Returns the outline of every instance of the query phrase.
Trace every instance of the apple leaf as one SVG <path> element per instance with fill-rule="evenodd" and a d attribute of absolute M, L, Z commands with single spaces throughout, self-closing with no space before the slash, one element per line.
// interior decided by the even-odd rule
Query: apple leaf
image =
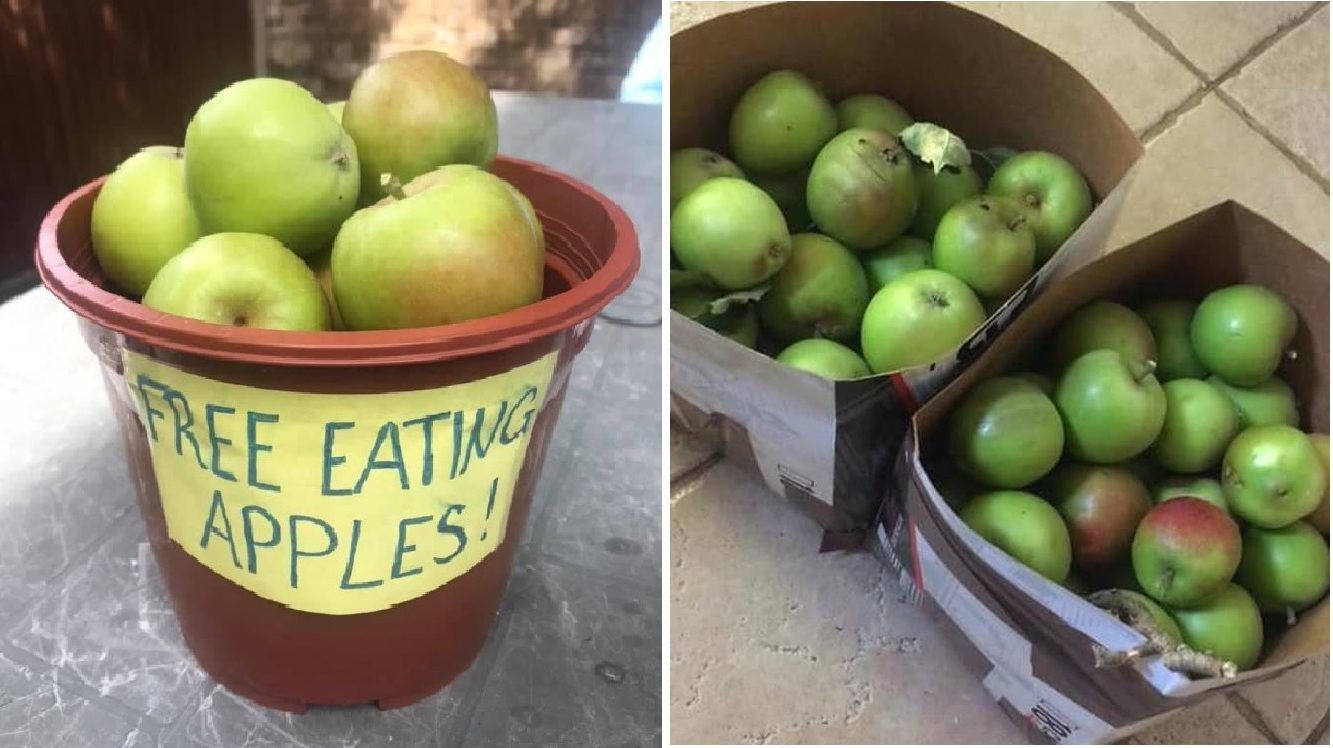
<path fill-rule="evenodd" d="M 753 288 L 732 292 L 712 300 L 709 304 L 709 313 L 716 315 L 720 315 L 725 313 L 734 306 L 757 302 L 768 292 L 770 286 L 767 284 Z"/>
<path fill-rule="evenodd" d="M 933 168 L 937 174 L 947 167 L 961 168 L 971 164 L 971 153 L 962 139 L 943 127 L 928 122 L 917 122 L 904 129 L 899 136 L 905 147 L 920 160 Z"/>

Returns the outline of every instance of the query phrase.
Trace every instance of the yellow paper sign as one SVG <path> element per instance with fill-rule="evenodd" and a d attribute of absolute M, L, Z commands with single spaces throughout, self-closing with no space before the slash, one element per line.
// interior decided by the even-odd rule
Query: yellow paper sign
<path fill-rule="evenodd" d="M 170 538 L 210 569 L 260 596 L 302 611 L 344 615 L 380 610 L 426 594 L 471 569 L 502 543 L 515 483 L 554 370 L 556 354 L 475 382 L 424 390 L 368 394 L 316 394 L 271 390 L 210 380 L 125 351 L 125 381 L 148 437 Z"/>

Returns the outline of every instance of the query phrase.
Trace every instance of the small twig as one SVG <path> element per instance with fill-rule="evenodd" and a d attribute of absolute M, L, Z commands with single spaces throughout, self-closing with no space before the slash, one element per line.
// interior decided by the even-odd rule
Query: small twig
<path fill-rule="evenodd" d="M 1189 676 L 1234 678 L 1239 670 L 1233 662 L 1220 659 L 1208 653 L 1194 650 L 1185 644 L 1172 641 L 1155 623 L 1151 613 L 1141 602 L 1114 590 L 1102 590 L 1087 596 L 1088 601 L 1113 614 L 1124 623 L 1147 638 L 1146 642 L 1125 650 L 1111 650 L 1098 644 L 1093 644 L 1094 662 L 1096 668 L 1119 667 L 1153 655 L 1161 655 L 1163 664 L 1169 669 Z"/>

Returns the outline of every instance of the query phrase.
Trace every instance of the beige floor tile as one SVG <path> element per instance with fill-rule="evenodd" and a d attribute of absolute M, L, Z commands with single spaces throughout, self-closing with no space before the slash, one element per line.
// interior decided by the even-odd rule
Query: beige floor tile
<path fill-rule="evenodd" d="M 1241 694 L 1263 715 L 1264 720 L 1284 743 L 1297 744 L 1304 742 L 1329 708 L 1329 658 L 1326 654 L 1278 678 L 1244 689 Z"/>
<path fill-rule="evenodd" d="M 841 743 L 1022 743 L 1024 737 L 953 653 L 939 628 L 919 609 L 899 599 L 901 592 L 884 567 L 869 553 L 818 555 L 819 529 L 791 507 L 725 463 L 713 469 L 695 492 L 676 503 L 671 512 L 671 737 L 673 742 L 834 744 Z"/>
<path fill-rule="evenodd" d="M 1043 45 L 1064 59 L 1096 85 L 1136 132 L 1143 132 L 1203 85 L 1185 66 L 1144 33 L 1127 17 L 1104 2 L 963 2 L 963 6 L 988 16 Z"/>
<path fill-rule="evenodd" d="M 1258 124 L 1311 164 L 1326 181 L 1329 176 L 1329 9 L 1326 4 L 1321 10 L 1242 69 L 1236 77 L 1224 83 L 1221 89 L 1234 98 Z"/>
<path fill-rule="evenodd" d="M 1173 126 L 1149 144 L 1119 220 L 1112 234 L 1109 247 L 1121 246 L 1223 200 L 1233 198 L 1260 213 L 1327 257 L 1329 252 L 1329 198 L 1314 181 L 1297 170 L 1294 164 L 1242 120 L 1239 115 L 1214 95 L 1208 95 L 1200 105 L 1187 113 Z"/>
<path fill-rule="evenodd" d="M 1132 741 L 1141 744 L 1221 744 L 1228 745 L 1265 744 L 1269 742 L 1263 735 L 1250 726 L 1223 696 L 1214 696 L 1134 735 Z"/>
<path fill-rule="evenodd" d="M 1173 43 L 1187 59 L 1206 74 L 1209 80 L 1214 80 L 1240 60 L 1261 41 L 1308 9 L 1310 4 L 1303 2 L 1136 2 L 1134 8 Z"/>

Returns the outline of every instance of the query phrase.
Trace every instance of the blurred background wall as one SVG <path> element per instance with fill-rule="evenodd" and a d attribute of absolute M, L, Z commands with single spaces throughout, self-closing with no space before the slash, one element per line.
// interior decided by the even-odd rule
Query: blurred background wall
<path fill-rule="evenodd" d="M 587 98 L 615 98 L 624 75 L 661 11 L 659 0 L 255 0 L 263 15 L 260 45 L 268 74 L 295 80 L 325 99 L 344 99 L 356 75 L 368 60 L 407 49 L 432 47 L 474 68 L 493 89 L 528 91 Z"/>
<path fill-rule="evenodd" d="M 66 192 L 109 170 L 144 145 L 180 143 L 192 111 L 212 93 L 231 82 L 251 75 L 254 68 L 254 30 L 248 3 L 231 0 L 191 0 L 187 2 L 145 2 L 133 0 L 8 0 L 0 3 L 0 153 L 0 300 L 34 282 L 31 255 L 42 215 Z"/>
<path fill-rule="evenodd" d="M 492 88 L 588 98 L 616 98 L 623 78 L 662 10 L 657 0 L 124 0 L 6 0 L 0 3 L 0 100 L 6 103 L 0 121 L 0 300 L 33 283 L 31 255 L 41 217 L 54 202 L 75 187 L 109 170 L 145 144 L 180 144 L 188 120 L 199 104 L 228 83 L 258 74 L 293 79 L 324 100 L 344 99 L 357 73 L 373 59 L 410 48 L 436 48 L 473 67 Z"/>

